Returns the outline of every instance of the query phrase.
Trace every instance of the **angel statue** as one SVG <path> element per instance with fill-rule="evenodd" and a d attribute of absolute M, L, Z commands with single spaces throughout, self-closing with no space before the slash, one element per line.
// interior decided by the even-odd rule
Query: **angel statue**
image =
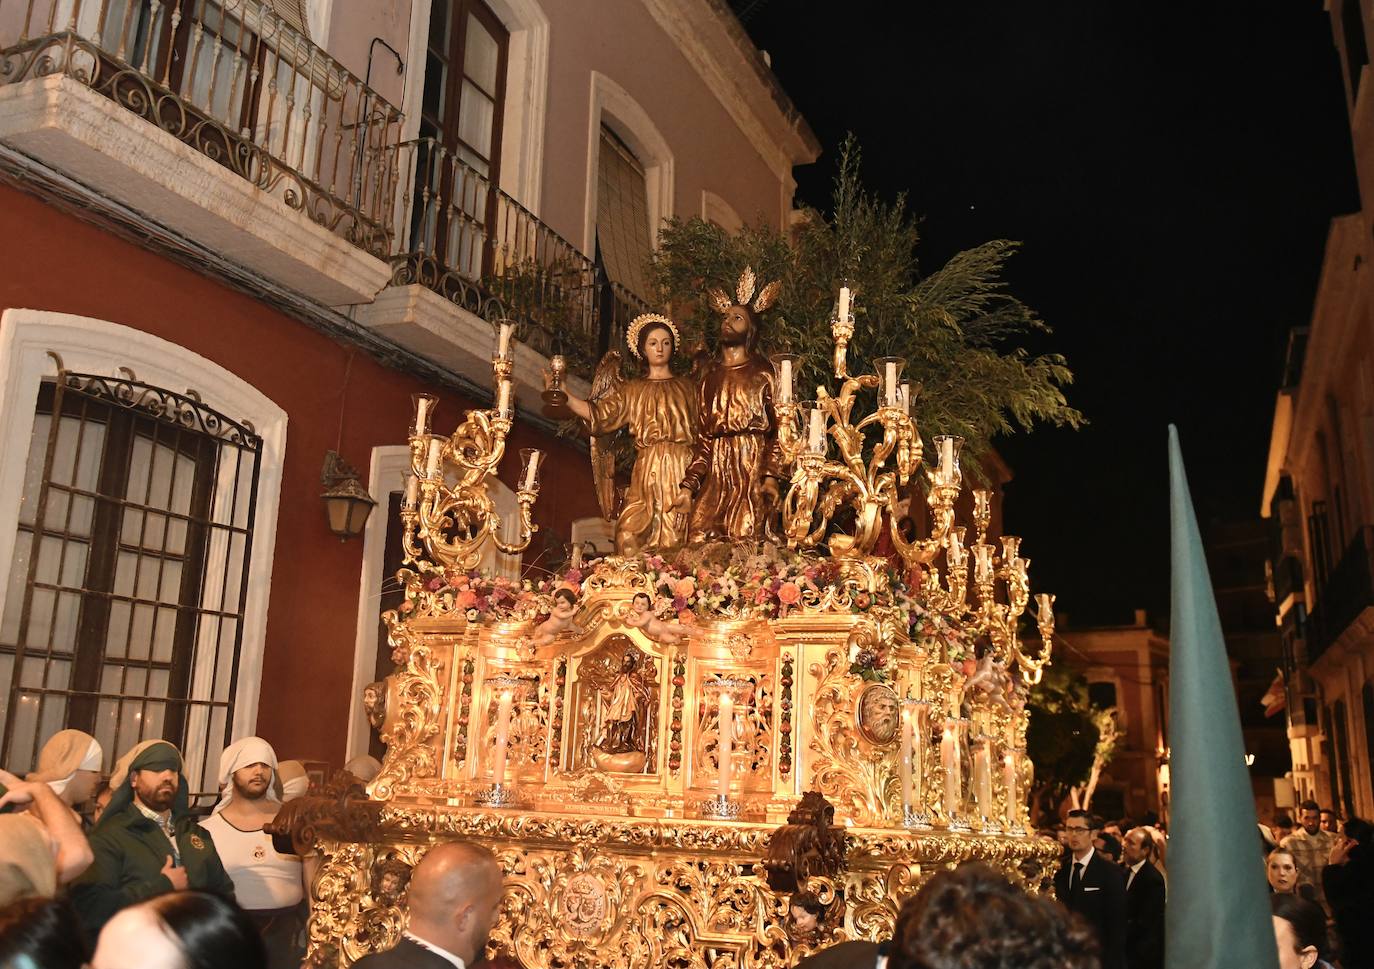
<path fill-rule="evenodd" d="M 568 394 L 567 407 L 591 426 L 593 471 L 598 500 L 605 518 L 615 518 L 614 456 L 610 447 L 611 435 L 624 428 L 634 437 L 636 453 L 630 484 L 616 524 L 615 543 L 618 554 L 627 555 L 646 549 L 674 549 L 684 544 L 686 516 L 671 511 L 680 481 L 686 472 L 696 434 L 696 389 L 688 377 L 674 375 L 668 365 L 681 340 L 675 324 L 665 316 L 646 313 L 635 318 L 627 328 L 626 341 L 629 350 L 647 366 L 643 376 L 627 380 L 622 378 L 620 351 L 606 353 L 595 372 L 589 400 Z"/>

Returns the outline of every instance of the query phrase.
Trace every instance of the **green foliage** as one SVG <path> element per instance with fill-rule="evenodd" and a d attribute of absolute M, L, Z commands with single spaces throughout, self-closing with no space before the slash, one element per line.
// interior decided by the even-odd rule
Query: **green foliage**
<path fill-rule="evenodd" d="M 922 277 L 917 265 L 918 219 L 907 211 L 904 196 L 888 203 L 873 196 L 861 185 L 859 152 L 851 138 L 842 148 L 830 219 L 811 210 L 790 240 L 764 226 L 748 226 L 735 236 L 699 218 L 672 220 L 663 230 L 652 268 L 659 299 L 682 325 L 687 346 L 714 341 L 719 318 L 707 302 L 706 291 L 714 287 L 733 293 L 740 271 L 751 265 L 761 282 L 782 279 L 780 299 L 765 317 L 763 352 L 787 350 L 801 355 L 798 397 L 815 396 L 805 388 L 833 381 L 830 322 L 840 281 L 847 280 L 855 294 L 855 331 L 848 354 L 851 373 L 868 372 L 872 358 L 893 355 L 907 358 L 906 379 L 922 389 L 912 410 L 925 440 L 941 433 L 959 434 L 975 457 L 988 449 L 992 437 L 1043 423 L 1078 428 L 1084 417 L 1068 404 L 1062 389 L 1073 377 L 1063 358 L 1056 354 L 1032 356 L 1014 341 L 1032 331 L 1048 329 L 1032 310 L 1007 291 L 1002 271 L 1018 244 L 998 239 L 958 254 L 939 270 Z"/>
<path fill-rule="evenodd" d="M 1027 735 L 1027 754 L 1036 766 L 1036 786 L 1047 788 L 1061 800 L 1069 788 L 1087 780 L 1101 736 L 1095 709 L 1089 701 L 1086 681 L 1082 676 L 1070 674 L 1056 666 L 1046 670 L 1041 683 L 1031 688 L 1028 705 L 1031 712 Z"/>

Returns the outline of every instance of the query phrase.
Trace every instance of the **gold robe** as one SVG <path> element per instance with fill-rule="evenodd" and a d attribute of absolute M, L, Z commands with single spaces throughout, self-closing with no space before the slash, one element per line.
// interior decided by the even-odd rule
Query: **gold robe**
<path fill-rule="evenodd" d="M 777 423 L 774 408 L 774 370 L 768 360 L 755 352 L 740 365 L 728 366 L 718 360 L 707 366 L 698 389 L 698 436 L 692 459 L 681 482 L 695 497 L 688 534 L 690 544 L 718 540 L 763 539 L 768 510 L 759 489 L 765 476 L 779 477 L 781 457 L 776 438 Z"/>
<path fill-rule="evenodd" d="M 696 423 L 696 394 L 690 379 L 678 376 L 662 379 L 639 378 L 624 382 L 590 405 L 592 434 L 601 436 L 626 426 L 635 440 L 636 456 L 630 483 L 616 527 L 616 549 L 624 555 L 648 548 L 678 548 L 684 543 L 685 521 L 671 510 L 692 453 Z"/>

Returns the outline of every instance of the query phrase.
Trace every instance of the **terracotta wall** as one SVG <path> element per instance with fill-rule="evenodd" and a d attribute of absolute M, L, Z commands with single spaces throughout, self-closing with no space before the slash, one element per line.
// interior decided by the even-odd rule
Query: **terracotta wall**
<path fill-rule="evenodd" d="M 263 302 L 230 289 L 5 186 L 0 186 L 0 239 L 8 240 L 0 270 L 0 310 L 20 307 L 71 313 L 132 326 L 189 348 L 249 382 L 287 411 L 289 420 L 268 623 L 258 730 L 285 756 L 341 762 L 345 746 L 362 547 L 360 539 L 341 543 L 324 525 L 319 475 L 325 451 L 335 446 L 341 406 L 345 417 L 341 453 L 366 476 L 372 447 L 403 442 L 411 414 L 410 394 L 431 389 L 442 397 L 438 426 L 448 429 L 468 403 L 449 390 L 436 390 L 273 310 Z M 520 447 L 537 446 L 550 450 L 535 518 L 552 533 L 567 538 L 572 519 L 596 513 L 587 457 L 577 449 L 517 423 L 500 475 L 509 486 L 516 484 Z M 138 360 L 120 361 L 138 371 Z"/>

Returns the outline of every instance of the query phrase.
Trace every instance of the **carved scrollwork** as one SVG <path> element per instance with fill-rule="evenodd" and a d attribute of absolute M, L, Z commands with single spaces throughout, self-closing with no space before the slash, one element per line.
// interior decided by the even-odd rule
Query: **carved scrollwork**
<path fill-rule="evenodd" d="M 434 741 L 440 730 L 443 700 L 440 676 L 444 666 L 443 660 L 435 655 L 436 647 L 434 642 L 415 636 L 409 628 L 393 620 L 388 623 L 389 637 L 408 656 L 405 667 L 393 674 L 399 708 L 382 737 L 389 747 L 383 770 L 370 787 L 371 796 L 379 800 L 390 800 L 397 786 L 417 777 L 433 777 L 439 773 Z"/>

